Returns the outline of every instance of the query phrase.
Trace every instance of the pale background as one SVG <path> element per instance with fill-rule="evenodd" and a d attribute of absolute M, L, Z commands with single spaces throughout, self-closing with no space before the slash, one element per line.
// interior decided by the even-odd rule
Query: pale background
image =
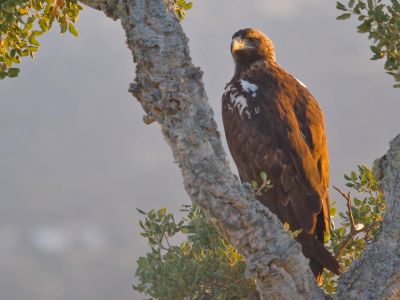
<path fill-rule="evenodd" d="M 174 211 L 188 201 L 177 166 L 173 162 L 171 152 L 163 140 L 158 125 L 145 126 L 141 120 L 143 113 L 137 102 L 126 90 L 134 77 L 134 68 L 120 24 L 91 9 L 84 9 L 78 24 L 79 39 L 68 35 L 61 37 L 56 29 L 39 39 L 43 46 L 34 61 L 24 60 L 19 78 L 0 81 L 0 300 L 78 300 L 143 299 L 131 289 L 138 256 L 145 253 L 146 244 L 139 236 L 137 208 L 147 209 L 165 206 Z M 384 73 L 381 62 L 370 62 L 369 44 L 366 36 L 355 33 L 355 21 L 336 22 L 335 1 L 299 0 L 271 1 L 195 0 L 194 7 L 182 25 L 190 39 L 191 52 L 194 62 L 203 69 L 207 91 L 221 131 L 220 99 L 225 83 L 232 77 L 233 66 L 229 51 L 230 38 L 235 31 L 244 27 L 256 27 L 269 35 L 275 43 L 278 62 L 307 85 L 320 102 L 325 114 L 330 153 L 331 183 L 343 186 L 343 174 L 363 162 L 369 164 L 386 151 L 388 141 L 400 131 L 398 115 L 400 108 L 399 90 L 392 89 L 392 79 Z"/>

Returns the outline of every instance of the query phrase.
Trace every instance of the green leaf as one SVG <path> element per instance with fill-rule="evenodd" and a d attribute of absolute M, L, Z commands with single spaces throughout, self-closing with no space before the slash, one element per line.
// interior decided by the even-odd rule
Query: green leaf
<path fill-rule="evenodd" d="M 78 32 L 72 23 L 70 23 L 68 27 L 69 32 L 75 36 L 78 37 Z"/>
<path fill-rule="evenodd" d="M 346 232 L 346 227 L 342 227 L 338 229 L 338 232 L 340 236 L 344 237 Z"/>
<path fill-rule="evenodd" d="M 374 54 L 378 54 L 382 51 L 381 50 L 379 47 L 372 45 L 370 48 L 372 52 L 376 53 Z"/>
<path fill-rule="evenodd" d="M 27 48 L 29 52 L 37 52 L 39 48 L 36 46 L 28 46 Z"/>
<path fill-rule="evenodd" d="M 371 29 L 371 23 L 368 21 L 366 21 L 362 23 L 357 27 L 357 31 L 360 33 L 365 33 L 370 31 Z"/>
<path fill-rule="evenodd" d="M 338 20 L 345 20 L 350 18 L 351 17 L 351 13 L 345 13 L 335 18 Z"/>
<path fill-rule="evenodd" d="M 135 209 L 141 214 L 146 215 L 146 212 L 138 208 Z"/>
<path fill-rule="evenodd" d="M 300 229 L 293 231 L 291 234 L 292 238 L 296 238 L 302 231 L 302 229 Z"/>
<path fill-rule="evenodd" d="M 184 11 L 183 13 L 182 9 L 178 8 L 180 9 L 176 9 L 176 11 L 175 11 L 177 16 L 179 20 L 183 20 L 184 18 Z"/>
<path fill-rule="evenodd" d="M 65 22 L 61 22 L 60 25 L 60 33 L 62 33 L 62 34 L 66 32 L 67 30 L 68 24 Z"/>
<path fill-rule="evenodd" d="M 330 215 L 332 218 L 335 217 L 337 212 L 335 207 L 331 207 L 330 210 Z"/>
<path fill-rule="evenodd" d="M 141 219 L 139 222 L 139 226 L 143 229 L 145 229 L 144 225 Z"/>
<path fill-rule="evenodd" d="M 50 10 L 52 7 L 51 3 L 48 3 L 45 8 L 44 13 L 44 14 L 48 15 L 46 14 L 49 14 Z"/>
<path fill-rule="evenodd" d="M 254 190 L 256 190 L 258 187 L 258 183 L 257 182 L 253 180 L 252 182 L 251 180 L 251 185 Z"/>
<path fill-rule="evenodd" d="M 347 9 L 345 5 L 339 2 L 336 3 L 336 8 L 339 10 L 347 11 Z"/>
<path fill-rule="evenodd" d="M 265 172 L 261 172 L 260 175 L 261 180 L 265 182 L 266 180 L 267 182 L 267 174 Z"/>
<path fill-rule="evenodd" d="M 24 29 L 28 30 L 32 29 L 34 23 L 33 22 L 29 23 L 30 22 L 26 23 Z"/>
<path fill-rule="evenodd" d="M 45 32 L 49 30 L 48 24 L 47 24 L 46 20 L 42 19 L 40 19 L 39 22 L 38 21 L 40 27 L 43 32 Z"/>
<path fill-rule="evenodd" d="M 183 226 L 185 227 L 182 227 L 180 231 L 185 234 L 189 234 L 191 232 L 190 228 L 186 227 L 188 226 Z"/>
<path fill-rule="evenodd" d="M 31 16 L 27 19 L 26 24 L 33 24 L 36 19 L 36 17 L 37 16 L 33 15 Z"/>
<path fill-rule="evenodd" d="M 157 214 L 159 218 L 163 218 L 165 216 L 166 212 L 166 208 L 165 207 L 160 209 L 157 211 Z"/>
<path fill-rule="evenodd" d="M 284 223 L 283 225 L 284 229 L 288 231 L 289 229 L 290 231 L 290 225 L 288 223 Z"/>
<path fill-rule="evenodd" d="M 34 32 L 29 36 L 28 40 L 32 45 L 37 46 L 38 46 L 39 48 L 40 44 L 36 39 L 37 32 L 36 31 Z"/>
<path fill-rule="evenodd" d="M 193 4 L 194 3 L 190 2 L 186 4 L 183 6 L 184 11 L 185 10 L 188 10 L 192 8 Z"/>
<path fill-rule="evenodd" d="M 9 68 L 8 71 L 8 76 L 11 77 L 17 77 L 20 71 L 20 69 L 16 68 Z"/>

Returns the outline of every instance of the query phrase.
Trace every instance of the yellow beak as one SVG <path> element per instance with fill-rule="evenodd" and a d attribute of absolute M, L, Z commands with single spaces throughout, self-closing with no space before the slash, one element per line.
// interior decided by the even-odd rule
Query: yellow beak
<path fill-rule="evenodd" d="M 234 52 L 243 49 L 250 48 L 246 42 L 246 41 L 239 37 L 237 37 L 233 39 L 231 45 L 231 51 Z"/>

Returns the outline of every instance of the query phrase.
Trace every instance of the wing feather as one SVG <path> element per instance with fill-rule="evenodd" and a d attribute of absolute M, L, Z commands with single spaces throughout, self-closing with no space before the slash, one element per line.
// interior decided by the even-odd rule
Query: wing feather
<path fill-rule="evenodd" d="M 259 99 L 265 107 L 263 111 L 267 111 L 266 107 L 273 112 L 265 116 L 265 119 L 273 117 L 271 126 L 275 128 L 276 146 L 282 152 L 286 159 L 281 165 L 279 185 L 282 191 L 279 197 L 285 203 L 290 202 L 298 221 L 302 228 L 308 232 L 314 232 L 317 221 L 317 215 L 322 212 L 325 220 L 324 228 L 325 232 L 329 230 L 329 200 L 327 196 L 328 180 L 328 162 L 327 145 L 324 126 L 323 114 L 316 100 L 305 87 L 301 86 L 297 81 L 282 69 L 277 68 L 274 80 L 265 80 L 265 85 L 261 85 L 264 90 L 257 96 L 265 99 Z M 263 167 L 268 167 L 268 161 Z"/>

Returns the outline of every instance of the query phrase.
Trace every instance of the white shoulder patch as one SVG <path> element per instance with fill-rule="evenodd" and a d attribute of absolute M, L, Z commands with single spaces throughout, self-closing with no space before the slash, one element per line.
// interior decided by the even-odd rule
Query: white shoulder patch
<path fill-rule="evenodd" d="M 224 92 L 224 96 L 229 97 L 231 103 L 227 105 L 229 111 L 236 110 L 242 119 L 244 114 L 249 119 L 251 119 L 253 113 L 249 111 L 249 105 L 248 101 L 251 101 L 251 97 L 249 100 L 249 96 L 244 93 L 249 93 L 252 97 L 256 97 L 256 91 L 259 89 L 256 85 L 244 80 L 239 81 L 242 91 L 239 90 L 240 87 L 234 84 L 229 84 L 225 87 Z M 259 108 L 257 112 L 257 109 L 254 114 L 259 114 Z"/>
<path fill-rule="evenodd" d="M 252 94 L 252 97 L 256 97 L 256 92 L 258 89 L 257 85 L 251 83 L 245 80 L 242 80 L 241 78 L 240 83 L 241 84 L 243 91 L 244 91 Z"/>
<path fill-rule="evenodd" d="M 294 77 L 300 84 L 301 85 L 306 88 L 308 87 L 301 81 L 295 77 Z"/>

